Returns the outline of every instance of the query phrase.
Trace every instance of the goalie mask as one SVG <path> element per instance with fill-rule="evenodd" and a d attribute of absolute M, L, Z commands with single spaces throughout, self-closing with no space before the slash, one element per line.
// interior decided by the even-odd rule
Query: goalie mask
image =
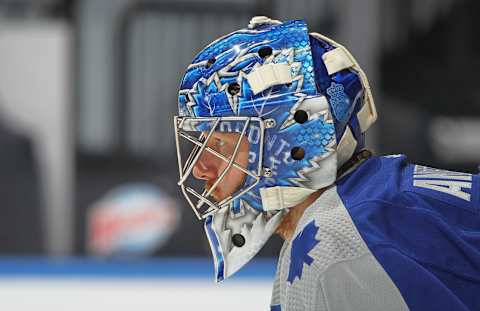
<path fill-rule="evenodd" d="M 197 55 L 182 79 L 178 98 L 179 112 L 174 121 L 180 175 L 179 186 L 198 218 L 203 220 L 214 258 L 216 279 L 220 281 L 236 272 L 256 255 L 276 229 L 288 209 L 304 201 L 311 193 L 335 183 L 338 168 L 356 152 L 364 148 L 364 133 L 376 119 L 376 112 L 367 79 L 355 60 L 345 48 L 328 38 L 316 33 L 308 33 L 306 24 L 300 20 L 283 23 L 263 17 L 254 17 L 246 29 L 242 29 L 216 40 Z"/>

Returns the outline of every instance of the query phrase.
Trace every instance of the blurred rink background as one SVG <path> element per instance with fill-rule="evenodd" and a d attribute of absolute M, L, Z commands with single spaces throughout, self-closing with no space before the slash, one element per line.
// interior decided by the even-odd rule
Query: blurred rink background
<path fill-rule="evenodd" d="M 219 36 L 246 26 L 253 15 L 267 15 L 281 20 L 305 18 L 311 30 L 330 35 L 350 49 L 370 77 L 380 117 L 367 142 L 378 154 L 405 153 L 412 162 L 477 173 L 480 160 L 480 93 L 478 73 L 480 69 L 480 2 L 473 0 L 312 0 L 296 1 L 212 0 L 208 2 L 189 0 L 140 1 L 126 0 L 0 0 L 0 310 L 190 310 L 194 309 L 225 310 L 267 310 L 280 242 L 277 237 L 237 277 L 219 284 L 213 284 L 213 265 L 202 227 L 185 203 L 175 185 L 178 177 L 172 126 L 179 80 L 195 53 Z"/>

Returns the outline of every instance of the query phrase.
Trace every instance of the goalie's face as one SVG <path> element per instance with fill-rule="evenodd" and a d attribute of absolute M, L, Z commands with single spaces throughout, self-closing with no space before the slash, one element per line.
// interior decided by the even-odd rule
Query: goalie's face
<path fill-rule="evenodd" d="M 237 191 L 243 184 L 247 174 L 235 166 L 228 167 L 228 163 L 215 154 L 205 150 L 200 157 L 193 169 L 193 176 L 197 179 L 205 181 L 205 190 L 209 191 L 225 170 L 228 170 L 220 182 L 216 186 L 210 196 L 217 202 L 222 201 Z M 242 168 L 246 168 L 248 163 L 249 143 L 247 138 L 238 133 L 228 133 L 214 132 L 207 145 L 210 148 L 227 158 L 230 159 L 234 156 L 235 147 L 238 142 L 240 143 L 233 162 Z"/>
<path fill-rule="evenodd" d="M 209 118 L 183 117 L 175 117 L 175 130 L 180 179 L 178 183 L 185 197 L 199 219 L 205 219 L 209 216 L 214 214 L 224 206 L 234 204 L 238 207 L 240 202 L 238 199 L 252 190 L 260 181 L 262 169 L 262 158 L 264 130 L 263 120 L 255 117 L 213 117 Z"/>

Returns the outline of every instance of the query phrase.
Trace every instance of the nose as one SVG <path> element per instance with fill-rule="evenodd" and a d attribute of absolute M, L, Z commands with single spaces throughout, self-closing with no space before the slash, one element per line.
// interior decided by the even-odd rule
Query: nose
<path fill-rule="evenodd" d="M 212 180 L 216 178 L 215 171 L 210 162 L 210 164 L 209 165 L 208 159 L 208 155 L 204 154 L 200 157 L 200 158 L 195 165 L 193 169 L 193 175 L 196 179 L 205 180 Z"/>

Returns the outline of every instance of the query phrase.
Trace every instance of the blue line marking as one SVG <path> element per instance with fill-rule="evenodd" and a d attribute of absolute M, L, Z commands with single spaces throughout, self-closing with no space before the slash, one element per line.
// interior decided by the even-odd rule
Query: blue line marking
<path fill-rule="evenodd" d="M 92 259 L 75 257 L 63 258 L 29 257 L 0 257 L 0 277 L 53 277 L 120 278 L 204 278 L 211 279 L 213 266 L 210 258 L 206 257 L 189 258 L 185 257 L 173 257 L 149 259 Z M 268 258 L 258 258 L 251 262 L 235 275 L 235 279 L 244 278 L 267 279 L 273 280 L 276 267 L 276 259 Z"/>

